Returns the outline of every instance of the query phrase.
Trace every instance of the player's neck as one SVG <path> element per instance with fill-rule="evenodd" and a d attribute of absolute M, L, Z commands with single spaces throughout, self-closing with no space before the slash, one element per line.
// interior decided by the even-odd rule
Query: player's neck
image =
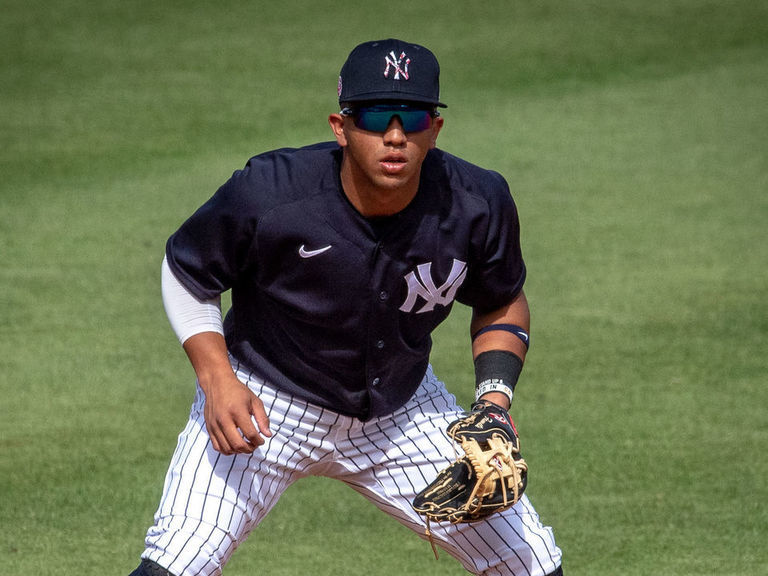
<path fill-rule="evenodd" d="M 418 178 L 403 185 L 390 187 L 382 186 L 376 186 L 362 175 L 356 175 L 353 170 L 347 169 L 342 165 L 340 177 L 343 191 L 349 201 L 360 214 L 368 218 L 389 216 L 399 213 L 407 207 L 418 193 L 419 183 Z"/>

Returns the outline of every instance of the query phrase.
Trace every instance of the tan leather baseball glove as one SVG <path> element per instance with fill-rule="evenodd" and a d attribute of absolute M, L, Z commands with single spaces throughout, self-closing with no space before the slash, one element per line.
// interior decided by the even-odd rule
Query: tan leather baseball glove
<path fill-rule="evenodd" d="M 506 410 L 490 402 L 476 402 L 468 415 L 450 424 L 446 431 L 462 448 L 464 455 L 439 473 L 436 479 L 415 496 L 412 506 L 420 514 L 426 517 L 427 521 L 459 523 L 476 521 L 513 506 L 521 497 L 527 484 L 527 464 L 520 454 L 520 444 L 514 424 Z"/>

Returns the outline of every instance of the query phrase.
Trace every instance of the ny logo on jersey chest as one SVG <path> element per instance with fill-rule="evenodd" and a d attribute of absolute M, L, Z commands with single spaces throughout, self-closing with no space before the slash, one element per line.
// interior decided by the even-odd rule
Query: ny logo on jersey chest
<path fill-rule="evenodd" d="M 418 265 L 415 269 L 404 276 L 408 289 L 408 294 L 405 301 L 398 310 L 405 312 L 412 312 L 420 298 L 425 302 L 416 312 L 418 314 L 432 311 L 436 305 L 446 306 L 452 303 L 459 288 L 466 277 L 467 270 L 465 262 L 454 259 L 451 270 L 447 279 L 442 285 L 437 287 L 431 273 L 431 262 Z"/>

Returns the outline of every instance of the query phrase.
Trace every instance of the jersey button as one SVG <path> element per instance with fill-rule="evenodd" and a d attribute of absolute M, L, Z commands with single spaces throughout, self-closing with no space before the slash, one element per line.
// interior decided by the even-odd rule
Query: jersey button
<path fill-rule="evenodd" d="M 378 342 L 377 340 L 376 346 L 379 350 L 383 349 L 385 347 L 385 343 L 384 340 L 379 340 Z"/>
<path fill-rule="evenodd" d="M 372 386 L 377 387 L 375 386 L 379 386 L 381 382 L 380 378 L 377 377 L 372 380 Z"/>
<path fill-rule="evenodd" d="M 381 291 L 379 294 L 379 298 L 381 301 L 385 301 L 388 300 L 389 296 L 388 292 L 386 291 Z"/>

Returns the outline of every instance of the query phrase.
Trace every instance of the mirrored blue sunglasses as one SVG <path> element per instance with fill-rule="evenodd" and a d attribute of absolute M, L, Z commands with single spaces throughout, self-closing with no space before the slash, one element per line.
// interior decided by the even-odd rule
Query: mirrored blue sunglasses
<path fill-rule="evenodd" d="M 439 116 L 438 112 L 433 109 L 404 104 L 400 105 L 381 104 L 377 105 L 354 107 L 347 107 L 341 110 L 341 115 L 351 117 L 355 126 L 361 129 L 374 132 L 385 132 L 394 116 L 398 117 L 405 133 L 424 131 L 430 127 L 432 118 Z"/>

